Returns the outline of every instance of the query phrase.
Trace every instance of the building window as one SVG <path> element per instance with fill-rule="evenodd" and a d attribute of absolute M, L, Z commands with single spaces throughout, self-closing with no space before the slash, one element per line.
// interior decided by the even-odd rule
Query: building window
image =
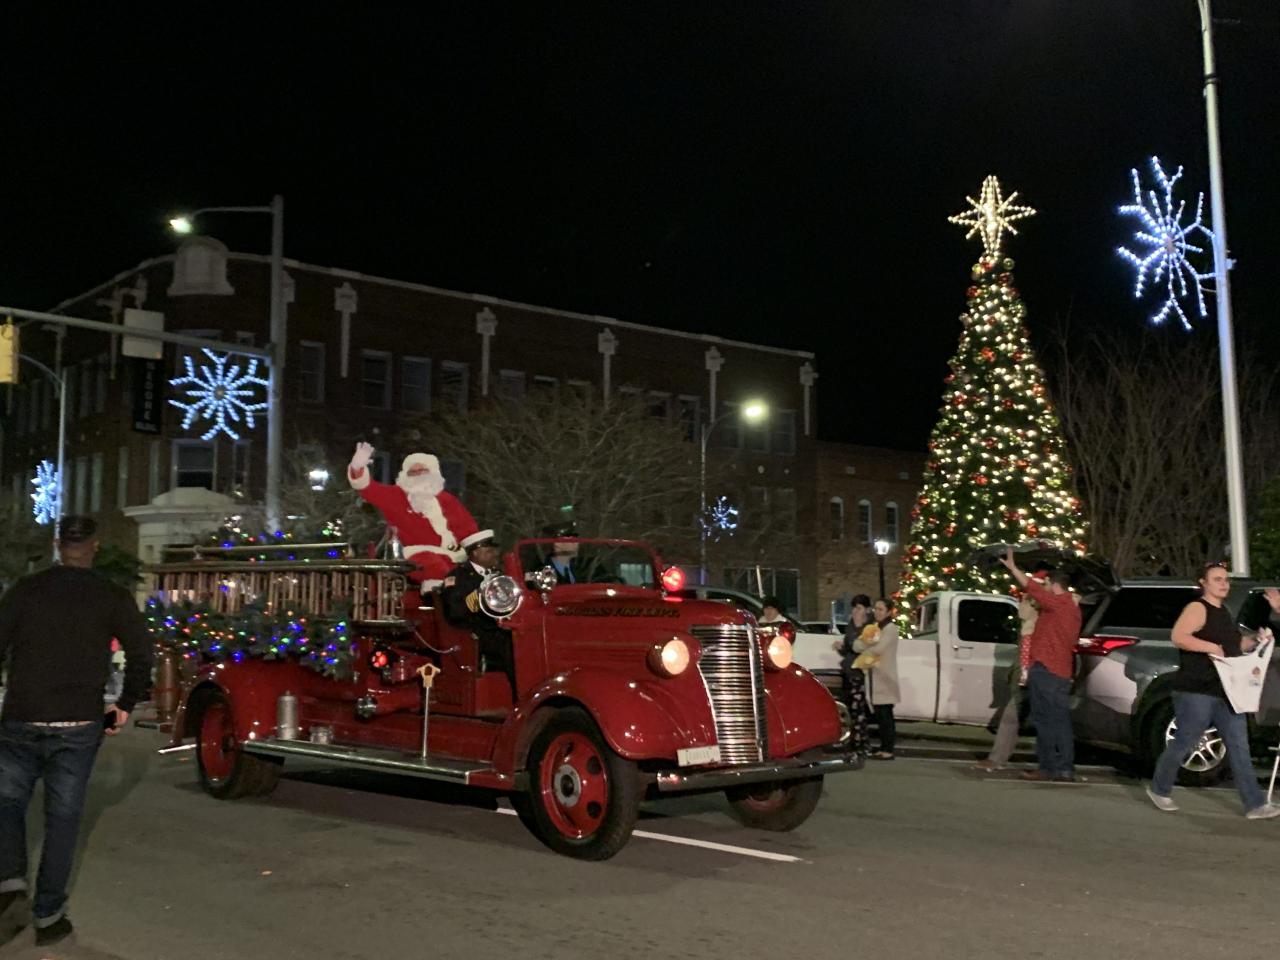
<path fill-rule="evenodd" d="M 172 474 L 172 488 L 202 488 L 213 490 L 216 476 L 215 463 L 215 450 L 213 442 L 194 440 L 174 440 L 173 445 Z"/>
<path fill-rule="evenodd" d="M 325 346 L 322 342 L 302 341 L 299 346 L 300 392 L 299 398 L 302 402 L 313 403 L 322 403 L 325 398 Z"/>
<path fill-rule="evenodd" d="M 676 402 L 676 420 L 680 426 L 686 440 L 693 442 L 699 440 L 699 430 L 701 397 L 691 395 L 680 395 Z"/>
<path fill-rule="evenodd" d="M 464 497 L 466 492 L 466 470 L 465 465 L 462 461 L 447 459 L 440 461 L 440 469 L 441 475 L 445 482 L 445 489 L 459 497 Z"/>
<path fill-rule="evenodd" d="M 769 418 L 769 425 L 771 432 L 771 443 L 772 451 L 776 454 L 793 456 L 796 452 L 796 412 L 789 410 L 779 410 L 772 413 Z"/>
<path fill-rule="evenodd" d="M 370 467 L 372 479 L 381 483 L 391 483 L 394 479 L 392 472 L 390 451 L 375 451 Z"/>
<path fill-rule="evenodd" d="M 380 351 L 363 350 L 362 355 L 362 404 L 366 407 L 381 409 L 390 409 L 391 401 L 391 354 Z"/>
<path fill-rule="evenodd" d="M 844 537 L 844 503 L 842 497 L 831 497 L 830 506 L 830 538 L 832 542 L 841 542 Z"/>
<path fill-rule="evenodd" d="M 797 497 L 795 488 L 784 487 L 777 489 L 774 493 L 774 503 L 779 525 L 782 532 L 791 533 L 797 532 Z"/>
<path fill-rule="evenodd" d="M 75 459 L 74 481 L 72 499 L 72 514 L 82 514 L 86 513 L 89 475 L 89 457 L 79 457 Z"/>
<path fill-rule="evenodd" d="M 646 403 L 646 415 L 653 419 L 668 422 L 671 418 L 673 406 L 671 395 L 665 392 L 649 391 Z"/>
<path fill-rule="evenodd" d="M 740 417 L 736 417 L 739 423 L 741 435 L 744 437 L 746 450 L 753 453 L 767 453 L 769 449 L 769 442 L 770 426 L 767 418 L 756 422 L 746 422 Z"/>
<path fill-rule="evenodd" d="M 745 518 L 753 529 L 760 529 L 767 526 L 769 518 L 770 491 L 767 487 L 753 486 L 748 489 L 748 503 Z"/>
<path fill-rule="evenodd" d="M 469 376 L 469 369 L 467 363 L 454 361 L 440 361 L 439 394 L 443 405 L 446 410 L 465 413 L 467 409 Z"/>
<path fill-rule="evenodd" d="M 99 355 L 94 363 L 95 386 L 94 391 L 94 413 L 101 414 L 106 411 L 106 407 L 108 387 L 108 358 L 106 354 Z"/>
<path fill-rule="evenodd" d="M 421 413 L 428 413 L 430 409 L 431 359 L 419 357 L 403 357 L 402 362 L 402 409 L 408 412 Z"/>
<path fill-rule="evenodd" d="M 116 505 L 118 509 L 123 509 L 129 505 L 128 489 L 129 475 L 129 448 L 126 444 L 118 447 L 116 489 Z"/>
<path fill-rule="evenodd" d="M 247 496 L 249 487 L 251 455 L 251 440 L 239 440 L 234 443 L 232 450 L 231 494 L 238 496 Z"/>
<path fill-rule="evenodd" d="M 863 499 L 858 502 L 858 541 L 866 545 L 872 542 L 872 506 L 869 500 Z"/>
<path fill-rule="evenodd" d="M 899 543 L 899 510 L 898 505 L 894 502 L 888 502 L 885 507 L 886 513 L 886 538 L 888 542 L 895 545 Z"/>
<path fill-rule="evenodd" d="M 89 503 L 88 507 L 90 513 L 99 513 L 102 509 L 102 500 L 104 477 L 104 453 L 99 452 L 92 454 L 91 465 Z"/>
<path fill-rule="evenodd" d="M 149 443 L 148 456 L 148 475 L 147 498 L 149 502 L 155 499 L 161 492 L 161 441 L 155 439 Z"/>
<path fill-rule="evenodd" d="M 509 401 L 519 401 L 525 396 L 525 372 L 507 369 L 501 369 L 499 373 L 497 388 L 497 395 L 500 400 Z"/>

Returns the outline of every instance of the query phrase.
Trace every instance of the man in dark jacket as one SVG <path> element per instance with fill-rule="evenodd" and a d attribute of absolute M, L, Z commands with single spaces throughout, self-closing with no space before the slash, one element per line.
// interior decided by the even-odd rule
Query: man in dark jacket
<path fill-rule="evenodd" d="M 510 634 L 480 608 L 479 589 L 485 577 L 496 571 L 499 552 L 492 530 L 481 530 L 459 542 L 467 554 L 467 560 L 453 569 L 444 580 L 441 596 L 444 617 L 451 625 L 468 630 L 476 637 L 479 646 L 480 672 L 504 672 L 509 679 L 514 703 L 517 695 Z"/>
<path fill-rule="evenodd" d="M 19 580 L 0 601 L 0 661 L 9 656 L 8 682 L 0 722 L 0 943 L 25 903 L 27 891 L 26 811 L 37 780 L 45 780 L 45 834 L 32 911 L 38 945 L 59 942 L 73 931 L 66 913 L 67 893 L 88 782 L 102 737 L 118 733 L 149 686 L 152 654 L 145 624 L 132 595 L 91 570 L 98 545 L 94 521 L 90 517 L 66 516 L 59 525 L 60 564 Z M 125 687 L 115 704 L 104 708 L 104 689 L 109 673 L 113 638 L 118 639 L 126 655 Z"/>

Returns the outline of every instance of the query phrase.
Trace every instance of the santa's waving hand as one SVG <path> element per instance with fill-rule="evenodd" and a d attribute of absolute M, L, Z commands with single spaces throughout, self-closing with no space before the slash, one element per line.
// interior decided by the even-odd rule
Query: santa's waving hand
<path fill-rule="evenodd" d="M 418 568 L 412 579 L 428 583 L 442 580 L 455 565 L 465 559 L 465 551 L 459 548 L 459 541 L 477 531 L 479 526 L 466 508 L 455 496 L 445 491 L 437 457 L 429 454 L 415 452 L 404 459 L 395 485 L 373 481 L 368 468 L 375 450 L 371 444 L 361 442 L 357 446 L 348 470 L 348 481 L 361 497 L 378 508 L 387 524 L 396 528 L 407 558 L 412 560 Z"/>

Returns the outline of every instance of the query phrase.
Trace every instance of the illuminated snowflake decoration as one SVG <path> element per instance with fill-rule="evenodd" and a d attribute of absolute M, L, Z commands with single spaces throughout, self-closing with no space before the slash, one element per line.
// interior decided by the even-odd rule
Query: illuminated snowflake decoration
<path fill-rule="evenodd" d="M 711 505 L 707 509 L 703 522 L 704 529 L 717 541 L 723 536 L 732 536 L 738 527 L 739 510 L 730 503 L 725 496 L 721 496 Z"/>
<path fill-rule="evenodd" d="M 985 257 L 995 259 L 1000 256 L 1004 231 L 1016 235 L 1018 231 L 1013 225 L 1015 221 L 1035 215 L 1036 211 L 1031 207 L 1013 203 L 1018 196 L 1017 190 L 1007 197 L 1002 197 L 1002 188 L 997 178 L 993 175 L 985 178 L 978 200 L 965 196 L 972 209 L 948 218 L 949 223 L 970 227 L 965 239 L 970 239 L 976 234 L 982 238 Z"/>
<path fill-rule="evenodd" d="M 1203 193 L 1198 196 L 1194 219 L 1184 226 L 1185 201 L 1174 202 L 1173 191 L 1183 172 L 1181 166 L 1172 177 L 1167 176 L 1156 156 L 1150 162 L 1163 198 L 1155 189 L 1148 191 L 1144 199 L 1138 169 L 1131 170 L 1135 203 L 1119 206 L 1119 213 L 1139 217 L 1141 225 L 1133 238 L 1148 249 L 1138 254 L 1122 246 L 1117 252 L 1137 268 L 1135 298 L 1141 298 L 1149 282 L 1151 286 L 1165 285 L 1166 299 L 1158 311 L 1150 317 L 1152 323 L 1161 324 L 1171 311 L 1176 313 L 1187 330 L 1192 329 L 1180 301 L 1186 298 L 1190 290 L 1194 290 L 1201 318 L 1206 316 L 1203 281 L 1213 277 L 1212 273 L 1201 273 L 1192 266 L 1187 255 L 1204 253 L 1204 248 L 1191 243 L 1188 238 L 1200 233 L 1212 241 L 1213 235 L 1202 222 Z"/>
<path fill-rule="evenodd" d="M 37 467 L 35 476 L 32 481 L 34 489 L 31 495 L 34 519 L 39 525 L 47 525 L 56 521 L 59 511 L 59 500 L 61 492 L 59 475 L 55 465 L 44 459 Z"/>
<path fill-rule="evenodd" d="M 170 380 L 171 387 L 186 387 L 187 401 L 170 399 L 169 403 L 185 411 L 181 428 L 188 429 L 195 420 L 210 421 L 212 425 L 200 438 L 208 441 L 221 431 L 233 439 L 239 439 L 239 435 L 230 424 L 240 424 L 242 418 L 247 429 L 255 428 L 254 413 L 268 409 L 268 402 L 249 402 L 255 392 L 253 386 L 268 386 L 268 380 L 256 376 L 257 359 L 249 359 L 247 369 L 242 374 L 239 365 L 227 366 L 230 355 L 219 355 L 205 348 L 204 353 L 213 364 L 213 368 L 201 364 L 198 376 L 190 356 L 184 357 L 186 375 Z"/>

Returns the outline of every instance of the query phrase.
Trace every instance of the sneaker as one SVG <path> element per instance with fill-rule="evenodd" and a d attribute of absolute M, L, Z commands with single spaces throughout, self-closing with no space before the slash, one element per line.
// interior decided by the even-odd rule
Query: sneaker
<path fill-rule="evenodd" d="M 1280 816 L 1280 806 L 1270 803 L 1264 803 L 1263 805 L 1246 812 L 1246 818 L 1255 820 L 1260 819 L 1268 819 Z"/>
<path fill-rule="evenodd" d="M 1050 775 L 1038 769 L 1024 770 L 1020 775 L 1022 780 L 1037 782 L 1047 782 L 1051 780 Z"/>
<path fill-rule="evenodd" d="M 63 915 L 51 925 L 35 928 L 35 941 L 38 946 L 51 945 L 62 941 L 72 934 L 73 928 L 70 919 Z"/>
<path fill-rule="evenodd" d="M 988 758 L 977 762 L 970 768 L 979 771 L 989 773 L 1000 771 L 1005 769 L 1005 764 L 994 761 Z"/>
<path fill-rule="evenodd" d="M 1165 812 L 1175 812 L 1179 810 L 1178 806 L 1172 798 L 1159 795 L 1149 786 L 1145 790 L 1147 796 L 1158 809 Z"/>

